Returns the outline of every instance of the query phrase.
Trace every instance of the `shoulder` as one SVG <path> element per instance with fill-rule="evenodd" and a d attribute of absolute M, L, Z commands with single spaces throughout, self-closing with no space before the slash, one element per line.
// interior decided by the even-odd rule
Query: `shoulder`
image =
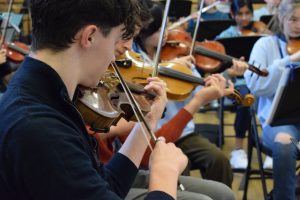
<path fill-rule="evenodd" d="M 273 35 L 271 36 L 264 36 L 258 39 L 254 45 L 253 49 L 258 48 L 269 49 L 271 47 L 273 48 L 276 44 L 277 37 Z"/>

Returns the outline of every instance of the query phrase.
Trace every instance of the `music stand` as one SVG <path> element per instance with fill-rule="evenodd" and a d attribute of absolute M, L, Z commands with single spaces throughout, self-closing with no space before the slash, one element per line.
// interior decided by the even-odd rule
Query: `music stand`
<path fill-rule="evenodd" d="M 8 24 L 7 31 L 5 39 L 5 41 L 9 41 L 10 42 L 14 36 L 16 30 L 19 34 L 21 32 L 19 28 L 20 23 L 21 24 L 23 16 L 23 14 L 21 14 L 11 13 L 10 19 Z M 2 15 L 0 15 L 1 20 L 2 18 L 1 29 L 1 33 L 3 29 L 8 17 L 8 13 L 2 13 Z"/>
<path fill-rule="evenodd" d="M 259 20 L 267 25 L 268 25 L 273 16 L 274 15 L 262 15 Z"/>
<path fill-rule="evenodd" d="M 200 24 L 199 29 L 197 33 L 197 41 L 210 40 L 214 40 L 216 37 L 218 35 L 223 31 L 229 27 L 236 24 L 234 20 L 209 20 L 205 21 L 201 21 Z"/>
<path fill-rule="evenodd" d="M 241 56 L 245 57 L 245 60 L 248 61 L 250 56 L 250 54 L 255 43 L 261 36 L 242 36 L 240 37 L 220 38 L 215 40 L 225 45 L 224 46 L 226 51 L 226 54 L 232 56 L 236 58 L 240 58 Z"/>
<path fill-rule="evenodd" d="M 192 1 L 188 0 L 173 0 L 175 1 L 171 1 L 170 8 L 168 16 L 172 19 L 170 20 L 173 21 L 177 20 L 181 17 L 187 16 L 190 15 L 191 11 L 191 9 Z M 164 6 L 166 2 L 166 0 L 160 0 L 160 1 Z"/>
<path fill-rule="evenodd" d="M 267 120 L 267 123 L 273 126 L 292 124 L 300 124 L 300 95 L 296 93 L 298 93 L 300 85 L 300 68 L 295 68 L 293 78 L 292 80 L 290 74 L 292 69 L 286 68 L 283 73 L 280 80 L 271 108 L 271 111 Z"/>

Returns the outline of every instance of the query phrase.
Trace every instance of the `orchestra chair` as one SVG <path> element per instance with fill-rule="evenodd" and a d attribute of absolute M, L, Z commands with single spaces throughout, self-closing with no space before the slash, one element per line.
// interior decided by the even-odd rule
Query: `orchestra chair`
<path fill-rule="evenodd" d="M 257 123 L 256 114 L 256 110 L 257 104 L 256 104 L 252 106 L 250 110 L 251 114 L 251 121 L 249 134 L 248 139 L 248 165 L 245 172 L 244 179 L 244 187 L 243 200 L 247 200 L 247 195 L 249 183 L 250 179 L 256 178 L 260 178 L 261 181 L 264 198 L 264 200 L 268 200 L 271 199 L 272 191 L 268 194 L 267 189 L 266 179 L 268 178 L 272 178 L 272 170 L 270 169 L 264 169 L 263 166 L 262 155 L 264 154 L 268 156 L 272 157 L 272 150 L 263 144 L 262 139 L 259 135 L 258 128 L 259 125 Z M 251 165 L 252 159 L 252 152 L 254 148 L 256 149 L 258 162 L 258 170 L 253 169 Z M 296 171 L 300 168 L 300 166 L 297 166 Z M 300 160 L 300 156 L 298 153 L 298 160 Z M 256 177 L 251 176 L 256 175 Z"/>
<path fill-rule="evenodd" d="M 255 43 L 261 36 L 240 36 L 242 37 L 221 38 L 216 40 L 223 44 L 225 48 L 226 54 L 236 58 L 245 57 L 246 62 L 249 59 L 252 49 Z M 221 145 L 221 141 L 224 141 L 224 126 L 230 124 L 224 124 L 224 111 L 226 110 L 233 111 L 234 104 L 229 105 L 225 105 L 224 102 L 225 101 L 224 97 L 220 99 L 219 104 L 218 114 L 220 123 L 219 124 L 219 140 Z M 244 170 L 238 170 L 237 168 L 236 172 L 244 172 Z"/>
<path fill-rule="evenodd" d="M 248 148 L 247 152 L 248 160 L 248 165 L 245 172 L 244 179 L 244 187 L 243 200 L 247 200 L 247 195 L 249 183 L 250 179 L 254 178 L 260 178 L 261 182 L 264 199 L 267 200 L 269 199 L 269 195 L 267 191 L 266 178 L 272 178 L 272 170 L 268 169 L 264 169 L 263 166 L 262 154 L 268 155 L 268 156 L 272 157 L 272 150 L 267 147 L 263 145 L 261 137 L 259 136 L 258 127 L 259 125 L 257 124 L 256 113 L 255 108 L 257 104 L 255 104 L 250 108 L 251 118 L 251 119 L 248 136 Z M 253 169 L 251 165 L 253 156 L 252 158 L 253 151 L 254 147 L 256 149 L 258 162 L 258 170 Z M 260 176 L 258 177 L 257 176 L 258 174 Z M 256 175 L 256 177 L 252 176 Z"/>
<path fill-rule="evenodd" d="M 197 34 L 197 41 L 212 40 L 213 40 L 223 31 L 231 26 L 236 24 L 237 23 L 233 20 L 208 20 L 204 21 L 201 21 L 199 27 Z"/>

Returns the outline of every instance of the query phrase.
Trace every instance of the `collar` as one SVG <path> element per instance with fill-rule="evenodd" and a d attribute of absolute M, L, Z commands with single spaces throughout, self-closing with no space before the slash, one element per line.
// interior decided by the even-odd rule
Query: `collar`
<path fill-rule="evenodd" d="M 31 57 L 26 57 L 21 65 L 18 70 L 10 84 L 9 87 L 14 87 L 18 85 L 21 85 L 20 89 L 30 91 L 30 92 L 47 101 L 56 101 L 60 99 L 63 99 L 71 102 L 70 98 L 68 95 L 67 89 L 64 83 L 56 71 L 47 64 L 39 60 L 35 59 Z"/>

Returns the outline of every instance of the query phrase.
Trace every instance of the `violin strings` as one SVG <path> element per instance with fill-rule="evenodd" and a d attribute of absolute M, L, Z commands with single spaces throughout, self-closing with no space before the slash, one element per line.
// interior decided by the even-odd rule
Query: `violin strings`
<path fill-rule="evenodd" d="M 151 151 L 152 153 L 153 149 L 153 148 L 148 137 L 145 129 L 149 130 L 148 131 L 148 132 L 154 141 L 156 141 L 156 137 L 152 131 L 144 118 L 141 110 L 138 105 L 136 101 L 133 97 L 130 91 L 122 77 L 115 63 L 113 61 L 111 64 L 115 71 L 117 76 L 119 79 L 122 86 L 129 101 L 131 106 L 132 106 L 133 110 L 134 113 L 140 126 L 144 136 L 146 140 Z"/>

